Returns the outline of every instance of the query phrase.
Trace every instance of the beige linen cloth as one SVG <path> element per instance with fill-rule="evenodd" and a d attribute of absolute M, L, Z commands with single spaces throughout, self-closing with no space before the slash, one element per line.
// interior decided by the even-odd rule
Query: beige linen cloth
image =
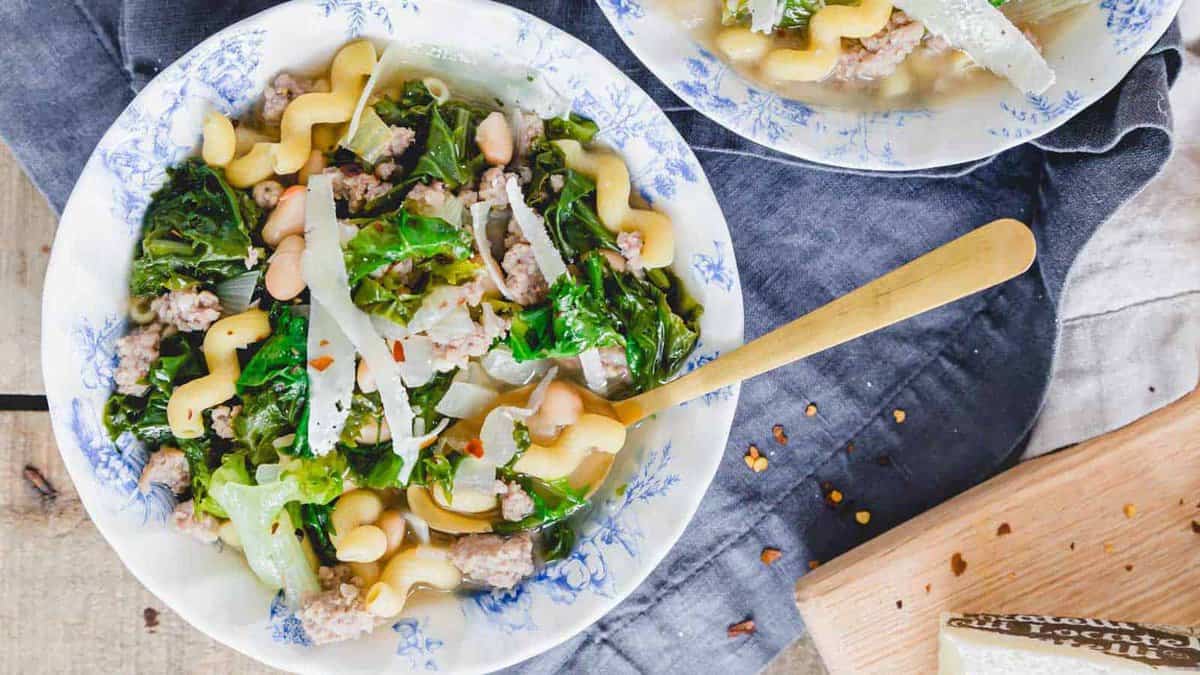
<path fill-rule="evenodd" d="M 1171 93 L 1176 149 L 1161 174 L 1103 225 L 1081 252 L 1069 275 L 1063 296 L 1062 331 L 1044 409 L 1032 432 L 1025 459 L 1091 438 L 1126 424 L 1185 395 L 1196 387 L 1200 373 L 1200 2 L 1186 1 L 1179 17 L 1186 47 L 1184 67 Z"/>

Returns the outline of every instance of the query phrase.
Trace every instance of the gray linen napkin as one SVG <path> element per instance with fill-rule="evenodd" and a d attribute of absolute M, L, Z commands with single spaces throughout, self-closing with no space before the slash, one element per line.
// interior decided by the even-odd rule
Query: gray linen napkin
<path fill-rule="evenodd" d="M 1178 31 L 1173 28 L 1114 91 L 1053 134 L 979 163 L 910 175 L 879 175 L 839 171 L 790 159 L 752 144 L 690 111 L 631 55 L 592 3 L 581 0 L 526 0 L 512 3 L 576 35 L 622 67 L 662 105 L 697 152 L 731 225 L 746 302 L 747 339 L 753 338 L 986 221 L 1011 215 L 1033 225 L 1042 251 L 1035 269 L 1004 286 L 753 380 L 745 386 L 726 457 L 695 519 L 671 554 L 639 589 L 590 629 L 554 650 L 515 667 L 513 672 L 754 672 L 803 629 L 790 595 L 793 582 L 815 561 L 824 561 L 987 478 L 1017 455 L 1041 406 L 1057 336 L 1056 307 L 1069 265 L 1098 225 L 1157 173 L 1171 151 L 1170 111 L 1165 94 L 1180 64 Z M 55 208 L 59 210 L 96 141 L 140 86 L 205 35 L 272 3 L 130 0 L 23 0 L 0 7 L 0 61 L 7 65 L 9 85 L 0 96 L 0 133 Z M 750 442 L 769 452 L 771 467 L 761 475 L 748 472 L 741 458 Z M 727 639 L 726 626 L 753 617 L 759 629 L 753 635 Z M 781 548 L 784 557 L 768 568 L 758 560 L 763 547 Z M 771 435 L 773 425 L 782 424 L 791 440 L 778 446 Z M 845 498 L 836 505 L 826 498 L 835 487 Z M 867 526 L 855 521 L 857 510 L 871 513 Z"/>

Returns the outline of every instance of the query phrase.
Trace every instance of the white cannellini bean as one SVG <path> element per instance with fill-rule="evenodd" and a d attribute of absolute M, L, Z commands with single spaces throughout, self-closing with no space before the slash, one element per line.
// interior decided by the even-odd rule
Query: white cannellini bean
<path fill-rule="evenodd" d="M 299 295 L 307 286 L 303 276 L 302 257 L 305 247 L 305 238 L 301 235 L 291 235 L 280 242 L 270 259 L 264 282 L 267 291 L 273 298 L 283 301 L 290 300 Z"/>
<path fill-rule="evenodd" d="M 477 126 L 476 137 L 476 142 L 488 163 L 497 166 L 505 166 L 512 160 L 514 148 L 514 138 L 508 122 L 504 115 L 499 112 L 492 112 Z"/>
<path fill-rule="evenodd" d="M 300 185 L 290 187 L 283 192 L 275 209 L 270 213 L 261 233 L 264 241 L 270 246 L 277 247 L 286 237 L 304 233 L 306 194 L 306 188 Z"/>
<path fill-rule="evenodd" d="M 376 561 L 382 558 L 387 548 L 387 537 L 381 529 L 373 525 L 360 525 L 340 537 L 336 545 L 338 561 L 367 563 Z"/>

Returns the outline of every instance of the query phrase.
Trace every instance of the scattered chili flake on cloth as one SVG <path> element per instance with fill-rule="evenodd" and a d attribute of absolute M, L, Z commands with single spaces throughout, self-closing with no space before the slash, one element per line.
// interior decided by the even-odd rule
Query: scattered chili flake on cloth
<path fill-rule="evenodd" d="M 747 453 L 744 458 L 749 469 L 756 473 L 760 473 L 764 471 L 768 468 L 768 461 L 766 457 L 761 455 L 759 450 L 756 445 L 751 444 Z"/>
<path fill-rule="evenodd" d="M 772 431 L 775 441 L 780 445 L 786 445 L 789 440 L 784 428 L 780 423 L 773 426 Z"/>
<path fill-rule="evenodd" d="M 1135 517 L 1137 512 L 1136 505 L 1132 503 L 1126 503 L 1123 507 L 1123 512 L 1127 519 L 1131 519 Z"/>
<path fill-rule="evenodd" d="M 818 411 L 817 405 L 814 403 L 809 403 L 805 409 L 805 416 L 812 417 L 816 415 Z"/>
<path fill-rule="evenodd" d="M 895 409 L 893 412 L 893 418 L 897 424 L 903 424 L 906 419 L 906 411 L 902 409 Z"/>
<path fill-rule="evenodd" d="M 1006 535 L 1011 534 L 1012 530 L 1011 526 L 1007 522 L 1000 524 L 996 533 L 997 537 Z"/>
<path fill-rule="evenodd" d="M 752 634 L 755 632 L 756 628 L 755 622 L 751 619 L 730 625 L 727 630 L 727 637 L 732 638 L 747 634 Z"/>
<path fill-rule="evenodd" d="M 762 550 L 760 557 L 763 564 L 767 565 L 771 565 L 782 557 L 782 552 L 778 549 L 770 547 L 767 547 Z"/>
<path fill-rule="evenodd" d="M 855 520 L 861 525 L 865 525 L 869 524 L 871 517 L 870 511 L 865 510 L 860 510 L 855 513 Z"/>

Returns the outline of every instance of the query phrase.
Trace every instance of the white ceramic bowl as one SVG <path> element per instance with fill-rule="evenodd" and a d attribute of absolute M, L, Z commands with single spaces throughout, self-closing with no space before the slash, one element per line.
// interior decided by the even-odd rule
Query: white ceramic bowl
<path fill-rule="evenodd" d="M 166 523 L 174 501 L 164 490 L 142 495 L 135 485 L 147 453 L 133 441 L 108 442 L 99 415 L 112 386 L 115 341 L 123 332 L 131 254 L 150 193 L 164 180 L 163 168 L 197 151 L 202 112 L 213 106 L 235 116 L 248 110 L 274 73 L 326 65 L 338 47 L 351 38 L 398 39 L 490 52 L 510 62 L 532 66 L 573 99 L 575 110 L 599 121 L 602 141 L 624 155 L 639 193 L 673 218 L 679 230 L 675 268 L 707 308 L 702 324 L 702 342 L 687 368 L 694 368 L 742 341 L 743 304 L 729 234 L 718 204 L 695 157 L 660 110 L 632 81 L 590 48 L 557 29 L 516 10 L 481 0 L 299 0 L 259 14 L 211 37 L 161 73 L 121 115 L 90 158 L 64 212 L 47 274 L 43 307 L 43 366 L 51 413 L 61 453 L 90 516 L 130 570 L 173 610 L 207 634 L 263 662 L 293 671 L 484 671 L 504 667 L 545 651 L 588 626 L 628 595 L 668 552 L 692 516 L 715 471 L 728 436 L 739 392 L 730 388 L 669 412 L 635 431 L 593 509 L 580 519 L 580 534 L 574 555 L 547 567 L 510 592 L 485 593 L 411 607 L 402 618 L 361 641 L 321 647 L 310 646 L 297 618 L 251 574 L 240 554 L 201 544 L 172 532 Z"/>
<path fill-rule="evenodd" d="M 912 170 L 956 164 L 986 157 L 1050 132 L 1111 90 L 1167 29 L 1183 0 L 1095 0 L 1043 47 L 1046 58 L 1057 74 L 1056 84 L 1043 95 L 1025 95 L 1011 86 L 998 86 L 933 107 L 864 112 L 810 104 L 780 96 L 740 76 L 716 54 L 698 44 L 679 22 L 662 8 L 663 0 L 597 0 L 610 22 L 638 58 L 684 101 L 717 123 L 757 143 L 809 161 L 855 169 L 890 171 Z"/>

